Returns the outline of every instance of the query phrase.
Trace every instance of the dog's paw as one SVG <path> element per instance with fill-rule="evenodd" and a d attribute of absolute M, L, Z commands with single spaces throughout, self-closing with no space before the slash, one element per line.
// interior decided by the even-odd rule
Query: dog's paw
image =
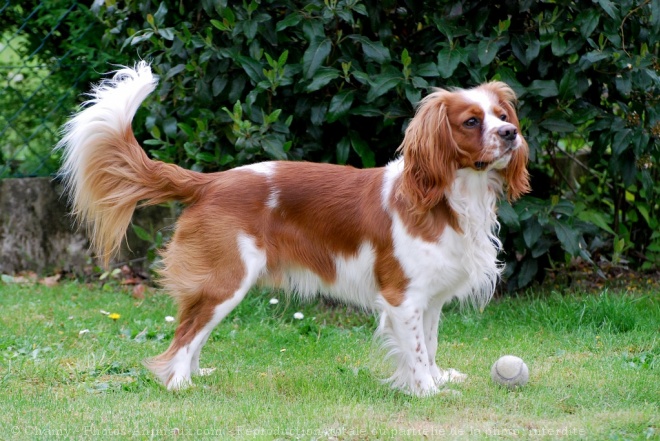
<path fill-rule="evenodd" d="M 179 391 L 187 389 L 193 385 L 192 381 L 190 377 L 178 376 L 174 375 L 166 384 L 167 389 L 171 391 Z"/>
<path fill-rule="evenodd" d="M 430 384 L 421 386 L 417 383 L 414 387 L 410 387 L 407 391 L 412 395 L 419 397 L 429 397 L 440 393 L 440 389 L 434 384 Z"/>

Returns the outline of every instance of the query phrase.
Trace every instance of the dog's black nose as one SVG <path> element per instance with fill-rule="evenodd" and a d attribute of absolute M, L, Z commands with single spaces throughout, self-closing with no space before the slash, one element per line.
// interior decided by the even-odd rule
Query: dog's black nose
<path fill-rule="evenodd" d="M 512 141 L 516 139 L 517 135 L 517 129 L 514 125 L 510 124 L 506 124 L 498 128 L 498 135 L 502 138 L 507 141 Z"/>

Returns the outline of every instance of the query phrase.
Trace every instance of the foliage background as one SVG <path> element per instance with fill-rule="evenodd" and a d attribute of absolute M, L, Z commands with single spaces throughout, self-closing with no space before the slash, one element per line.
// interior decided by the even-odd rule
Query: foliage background
<path fill-rule="evenodd" d="M 38 56 L 47 62 L 70 50 L 79 72 L 87 72 L 91 81 L 112 68 L 109 63 L 130 64 L 139 58 L 148 59 L 161 79 L 159 88 L 140 113 L 133 127 L 153 157 L 201 171 L 219 170 L 266 159 L 286 159 L 334 162 L 362 167 L 382 165 L 394 156 L 416 102 L 432 87 L 466 87 L 497 78 L 510 84 L 519 96 L 519 114 L 530 149 L 533 193 L 512 206 L 504 201 L 500 210 L 509 288 L 520 288 L 543 276 L 546 269 L 556 269 L 576 260 L 613 265 L 631 265 L 646 270 L 656 270 L 660 261 L 660 208 L 657 201 L 660 122 L 658 105 L 660 12 L 659 0 L 535 1 L 414 1 L 338 0 L 312 1 L 274 0 L 233 2 L 204 0 L 194 4 L 169 0 L 123 2 L 107 0 L 88 8 L 81 4 L 58 29 L 56 38 L 29 42 L 45 46 Z M 50 11 L 62 9 L 71 2 L 46 0 L 21 3 L 0 19 L 1 26 L 16 26 L 26 12 L 39 8 L 35 18 L 44 27 L 57 18 Z M 92 22 L 94 27 L 81 38 L 69 38 Z M 61 71 L 61 86 L 71 82 L 71 72 Z"/>

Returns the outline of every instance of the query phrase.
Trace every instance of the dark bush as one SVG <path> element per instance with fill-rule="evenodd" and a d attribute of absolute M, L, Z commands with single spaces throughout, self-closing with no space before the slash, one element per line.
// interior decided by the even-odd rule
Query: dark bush
<path fill-rule="evenodd" d="M 471 86 L 487 80 L 500 79 L 511 85 L 519 96 L 519 115 L 531 149 L 532 193 L 513 206 L 504 202 L 501 208 L 502 235 L 505 242 L 509 288 L 523 287 L 542 275 L 546 268 L 567 263 L 573 255 L 589 262 L 596 257 L 618 264 L 631 262 L 644 269 L 656 268 L 660 260 L 660 207 L 657 202 L 660 119 L 658 106 L 660 13 L 658 1 L 636 0 L 580 2 L 486 1 L 395 1 L 357 0 L 230 2 L 226 1 L 168 2 L 106 2 L 97 14 L 104 55 L 117 54 L 117 61 L 141 57 L 152 61 L 161 85 L 144 113 L 144 142 L 154 157 L 198 170 L 212 171 L 267 159 L 329 161 L 363 167 L 382 165 L 394 156 L 416 102 L 432 87 Z"/>

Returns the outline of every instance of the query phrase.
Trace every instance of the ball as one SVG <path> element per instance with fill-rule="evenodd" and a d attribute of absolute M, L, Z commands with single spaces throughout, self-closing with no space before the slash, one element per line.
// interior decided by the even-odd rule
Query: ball
<path fill-rule="evenodd" d="M 525 385 L 529 379 L 529 369 L 522 359 L 516 356 L 510 355 L 506 355 L 499 358 L 493 365 L 491 369 L 491 377 L 494 382 L 510 389 L 514 389 Z"/>

